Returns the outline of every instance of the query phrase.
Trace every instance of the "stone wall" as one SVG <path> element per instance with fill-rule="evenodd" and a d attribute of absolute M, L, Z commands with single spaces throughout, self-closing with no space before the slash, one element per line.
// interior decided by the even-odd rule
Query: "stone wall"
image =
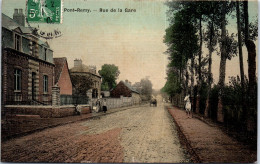
<path fill-rule="evenodd" d="M 51 106 L 37 106 L 13 105 L 6 105 L 2 111 L 2 114 L 5 115 L 38 115 L 43 118 L 51 118 L 53 117 L 58 118 L 63 117 L 75 115 L 74 114 L 75 107 L 72 105 L 55 107 Z M 90 113 L 90 107 L 86 105 L 82 105 L 81 107 L 80 105 L 81 110 L 81 114 L 86 114 Z"/>

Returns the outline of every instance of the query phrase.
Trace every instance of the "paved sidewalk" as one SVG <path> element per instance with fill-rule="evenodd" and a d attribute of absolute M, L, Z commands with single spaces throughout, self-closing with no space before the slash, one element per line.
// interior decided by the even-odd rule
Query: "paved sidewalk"
<path fill-rule="evenodd" d="M 220 129 L 218 127 L 211 124 L 208 124 L 196 118 L 188 118 L 185 111 L 178 108 L 170 106 L 171 105 L 166 105 L 166 107 L 173 118 L 179 130 L 179 135 L 192 155 L 195 162 L 212 163 L 210 162 L 227 163 L 232 163 L 236 162 L 241 163 L 252 163 L 256 161 L 257 157 L 257 152 L 249 149 L 249 147 L 244 145 L 241 143 L 230 137 L 226 134 Z"/>
<path fill-rule="evenodd" d="M 47 128 L 50 128 L 75 122 L 102 116 L 125 110 L 131 108 L 139 107 L 141 105 L 136 105 L 138 106 L 131 106 L 119 108 L 111 109 L 108 110 L 107 113 L 100 112 L 98 113 L 92 112 L 94 113 L 85 114 L 76 116 L 72 116 L 60 118 L 42 118 L 34 116 L 29 116 L 23 117 L 19 116 L 8 118 L 3 118 L 2 116 L 1 125 L 1 135 L 2 141 L 21 136 L 33 133 L 34 132 L 43 130 Z"/>

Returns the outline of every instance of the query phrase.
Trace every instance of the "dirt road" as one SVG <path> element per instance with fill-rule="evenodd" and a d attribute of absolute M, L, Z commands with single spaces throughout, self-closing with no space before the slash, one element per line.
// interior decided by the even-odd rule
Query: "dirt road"
<path fill-rule="evenodd" d="M 2 161 L 5 162 L 169 162 L 173 163 L 180 162 L 189 162 L 189 157 L 185 152 L 179 142 L 176 129 L 168 113 L 160 104 L 158 107 L 145 107 L 133 108 L 93 119 L 57 127 L 49 129 L 26 136 L 7 141 L 2 144 Z"/>

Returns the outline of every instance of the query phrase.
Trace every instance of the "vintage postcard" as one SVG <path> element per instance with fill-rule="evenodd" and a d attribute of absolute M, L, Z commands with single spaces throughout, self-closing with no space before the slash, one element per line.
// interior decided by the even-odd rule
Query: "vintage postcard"
<path fill-rule="evenodd" d="M 257 140 L 258 26 L 258 1 L 222 1 L 136 0 L 2 0 L 1 17 L 1 135 L 1 162 L 30 163 L 184 163 L 253 163 L 257 161 Z"/>

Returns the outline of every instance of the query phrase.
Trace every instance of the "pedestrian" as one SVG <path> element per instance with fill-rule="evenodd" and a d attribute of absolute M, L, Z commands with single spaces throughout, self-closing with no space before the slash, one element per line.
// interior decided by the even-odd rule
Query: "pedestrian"
<path fill-rule="evenodd" d="M 186 114 L 188 115 L 188 119 L 190 115 L 192 118 L 191 109 L 190 97 L 188 94 L 184 99 L 185 104 Z"/>
<path fill-rule="evenodd" d="M 96 112 L 99 112 L 101 107 L 101 103 L 99 98 L 96 103 Z"/>
<path fill-rule="evenodd" d="M 107 103 L 105 98 L 103 101 L 103 105 L 102 103 L 103 107 L 103 112 L 106 113 L 107 109 Z"/>
<path fill-rule="evenodd" d="M 74 111 L 76 115 L 80 115 L 81 113 L 81 109 L 79 105 L 77 104 L 73 105 L 75 106 L 75 111 Z"/>

